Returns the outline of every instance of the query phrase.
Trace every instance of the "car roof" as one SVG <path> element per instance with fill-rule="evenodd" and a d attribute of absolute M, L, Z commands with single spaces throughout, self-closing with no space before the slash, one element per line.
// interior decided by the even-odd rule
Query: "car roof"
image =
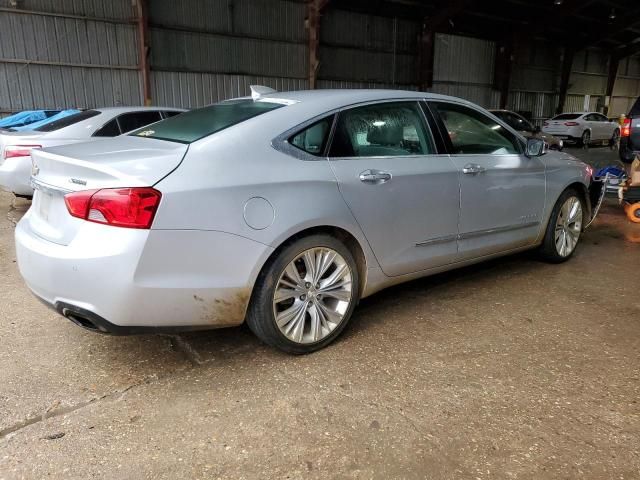
<path fill-rule="evenodd" d="M 147 110 L 152 111 L 156 111 L 160 110 L 165 111 L 178 111 L 182 112 L 187 110 L 182 108 L 168 107 L 158 106 L 120 106 L 116 107 L 104 107 L 88 109 L 90 110 L 101 111 L 99 112 L 116 114 L 125 113 L 132 111 L 143 111 Z"/>
<path fill-rule="evenodd" d="M 433 93 L 390 89 L 319 89 L 317 90 L 304 90 L 298 91 L 276 92 L 262 95 L 261 98 L 269 98 L 275 100 L 279 99 L 302 103 L 323 105 L 327 110 L 341 107 L 339 106 L 375 101 L 400 99 L 410 99 L 423 98 L 429 100 L 443 100 L 474 105 L 470 102 L 457 98 Z"/>

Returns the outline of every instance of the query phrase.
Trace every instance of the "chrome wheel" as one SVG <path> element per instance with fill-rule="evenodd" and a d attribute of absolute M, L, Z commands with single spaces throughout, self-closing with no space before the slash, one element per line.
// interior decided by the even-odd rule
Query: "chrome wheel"
<path fill-rule="evenodd" d="M 352 270 L 343 257 L 333 249 L 326 247 L 316 247 L 303 252 L 287 265 L 279 278 L 274 292 L 273 305 L 275 320 L 280 332 L 293 342 L 304 344 L 315 343 L 327 337 L 343 320 L 353 298 Z"/>
<path fill-rule="evenodd" d="M 555 244 L 557 253 L 562 257 L 567 257 L 573 252 L 578 242 L 581 233 L 583 217 L 582 205 L 579 199 L 574 196 L 570 196 L 563 204 L 558 214 L 555 231 Z"/>

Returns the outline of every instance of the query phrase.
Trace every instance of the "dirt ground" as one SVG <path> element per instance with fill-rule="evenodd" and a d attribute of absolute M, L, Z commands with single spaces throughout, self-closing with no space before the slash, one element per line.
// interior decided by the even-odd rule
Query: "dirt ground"
<path fill-rule="evenodd" d="M 358 479 L 362 478 L 505 479 L 640 479 L 640 225 L 630 225 L 616 201 L 608 201 L 599 219 L 585 235 L 574 259 L 563 265 L 545 265 L 527 253 L 394 287 L 363 301 L 341 339 L 327 349 L 308 356 L 290 357 L 262 345 L 244 328 L 176 336 L 108 337 L 86 332 L 41 305 L 23 285 L 15 264 L 12 228 L 29 203 L 0 194 L 0 479 L 29 478 Z M 607 148 L 575 152 L 596 166 L 616 158 Z"/>

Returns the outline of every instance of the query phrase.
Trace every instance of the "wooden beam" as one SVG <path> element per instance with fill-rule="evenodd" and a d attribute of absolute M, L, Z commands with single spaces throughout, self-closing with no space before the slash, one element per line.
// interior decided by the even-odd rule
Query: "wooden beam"
<path fill-rule="evenodd" d="M 575 52 L 574 48 L 570 46 L 566 46 L 562 56 L 560 80 L 558 105 L 555 112 L 559 114 L 563 112 L 566 101 L 573 61 Z"/>
<path fill-rule="evenodd" d="M 513 34 L 496 43 L 496 57 L 494 67 L 494 83 L 493 87 L 500 92 L 499 108 L 506 109 L 510 87 L 511 77 L 515 55 L 517 39 L 517 35 Z"/>
<path fill-rule="evenodd" d="M 614 50 L 613 55 L 619 60 L 626 58 L 640 52 L 640 39 L 634 43 L 632 43 L 621 49 Z"/>
<path fill-rule="evenodd" d="M 327 6 L 330 0 L 308 0 L 307 7 L 308 12 L 306 21 L 306 25 L 308 30 L 309 68 L 308 75 L 309 85 L 309 89 L 316 89 L 318 72 L 320 64 L 319 55 L 320 31 L 320 21 L 322 12 Z"/>
<path fill-rule="evenodd" d="M 418 45 L 419 73 L 419 87 L 421 91 L 425 91 L 433 87 L 434 66 L 435 48 L 435 33 L 432 29 L 432 31 L 421 33 Z"/>
<path fill-rule="evenodd" d="M 588 48 L 613 37 L 623 31 L 640 24 L 640 7 L 624 12 L 619 12 L 619 17 L 609 26 L 598 32 L 593 32 L 589 37 L 587 41 L 575 46 L 580 49 Z"/>
<path fill-rule="evenodd" d="M 151 97 L 150 78 L 150 67 L 149 63 L 150 45 L 148 31 L 148 9 L 147 0 L 136 0 L 135 6 L 136 10 L 137 35 L 139 58 L 138 67 L 140 71 L 142 79 L 143 95 L 143 105 L 150 106 L 152 101 Z"/>
<path fill-rule="evenodd" d="M 606 89 L 607 105 L 604 114 L 607 115 L 610 107 L 618 71 L 619 65 L 619 58 L 611 54 L 609 60 L 609 66 L 607 84 Z"/>

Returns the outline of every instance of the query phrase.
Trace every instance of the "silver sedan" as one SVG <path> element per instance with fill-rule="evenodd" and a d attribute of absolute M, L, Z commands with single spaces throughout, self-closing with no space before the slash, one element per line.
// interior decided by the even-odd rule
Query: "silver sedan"
<path fill-rule="evenodd" d="M 98 332 L 122 334 L 224 327 L 246 323 L 263 342 L 291 353 L 307 353 L 328 345 L 343 331 L 359 300 L 391 285 L 522 250 L 535 249 L 548 261 L 561 262 L 570 258 L 590 217 L 590 168 L 566 153 L 545 151 L 543 140 L 525 138 L 474 104 L 455 98 L 425 93 L 375 90 L 313 91 L 278 93 L 255 87 L 252 97 L 229 100 L 171 118 L 111 140 L 33 151 L 33 184 L 36 190 L 32 206 L 16 228 L 17 259 L 26 283 L 38 297 L 78 325 Z"/>

